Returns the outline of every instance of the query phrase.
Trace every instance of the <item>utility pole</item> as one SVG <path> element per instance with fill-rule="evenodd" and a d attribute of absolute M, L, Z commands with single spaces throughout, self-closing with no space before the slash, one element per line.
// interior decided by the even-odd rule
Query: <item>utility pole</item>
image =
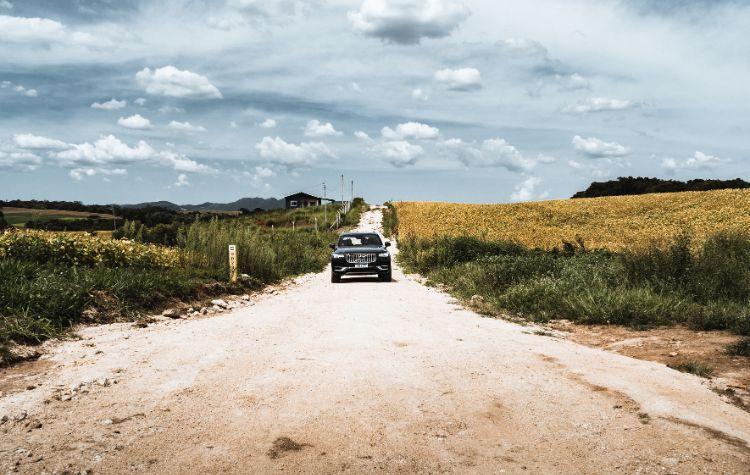
<path fill-rule="evenodd" d="M 341 202 L 343 208 L 344 202 L 344 176 L 342 173 L 341 178 Z"/>
<path fill-rule="evenodd" d="M 326 184 L 324 181 L 322 185 L 323 189 L 323 196 L 324 216 L 324 226 L 327 226 L 327 209 L 326 188 Z"/>
<path fill-rule="evenodd" d="M 351 200 L 353 203 L 354 195 L 354 180 L 351 180 Z"/>

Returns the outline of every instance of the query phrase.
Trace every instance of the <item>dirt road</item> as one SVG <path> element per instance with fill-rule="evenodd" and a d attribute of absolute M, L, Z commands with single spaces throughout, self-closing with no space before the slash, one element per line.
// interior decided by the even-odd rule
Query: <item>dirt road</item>
<path fill-rule="evenodd" d="M 81 329 L 82 340 L 57 344 L 49 358 L 35 363 L 24 383 L 33 389 L 11 392 L 0 399 L 0 414 L 11 418 L 0 426 L 0 469 L 29 473 L 62 471 L 191 473 L 210 472 L 350 472 L 635 473 L 748 473 L 750 462 L 750 414 L 723 402 L 697 378 L 658 365 L 532 333 L 526 327 L 480 316 L 457 305 L 448 295 L 424 286 L 397 270 L 391 284 L 368 280 L 331 285 L 327 272 L 304 277 L 282 293 L 261 296 L 253 305 L 215 317 L 159 323 L 138 330 L 124 324 Z M 378 211 L 365 214 L 363 229 L 378 229 Z"/>

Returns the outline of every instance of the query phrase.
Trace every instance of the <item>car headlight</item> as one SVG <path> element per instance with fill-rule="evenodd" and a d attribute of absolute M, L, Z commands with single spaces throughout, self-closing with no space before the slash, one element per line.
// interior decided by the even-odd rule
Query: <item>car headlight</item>
<path fill-rule="evenodd" d="M 389 253 L 387 252 L 382 252 L 378 254 L 378 257 L 389 257 Z"/>
<path fill-rule="evenodd" d="M 333 258 L 344 258 L 345 256 L 344 254 L 340 253 L 335 253 L 335 251 L 332 255 Z"/>

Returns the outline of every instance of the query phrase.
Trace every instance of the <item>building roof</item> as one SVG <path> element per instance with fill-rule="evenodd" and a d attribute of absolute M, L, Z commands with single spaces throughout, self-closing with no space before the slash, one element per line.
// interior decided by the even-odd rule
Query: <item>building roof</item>
<path fill-rule="evenodd" d="M 322 198 L 307 193 L 301 192 L 299 192 L 286 196 L 285 199 L 296 198 L 304 197 L 305 198 L 309 198 L 319 200 Z"/>

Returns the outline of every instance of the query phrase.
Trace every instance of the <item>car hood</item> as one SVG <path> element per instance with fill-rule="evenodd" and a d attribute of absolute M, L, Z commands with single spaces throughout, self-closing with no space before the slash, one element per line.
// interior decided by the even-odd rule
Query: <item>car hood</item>
<path fill-rule="evenodd" d="M 386 248 L 382 246 L 358 246 L 354 247 L 339 247 L 334 251 L 337 253 L 347 254 L 348 253 L 363 253 L 384 252 Z"/>

